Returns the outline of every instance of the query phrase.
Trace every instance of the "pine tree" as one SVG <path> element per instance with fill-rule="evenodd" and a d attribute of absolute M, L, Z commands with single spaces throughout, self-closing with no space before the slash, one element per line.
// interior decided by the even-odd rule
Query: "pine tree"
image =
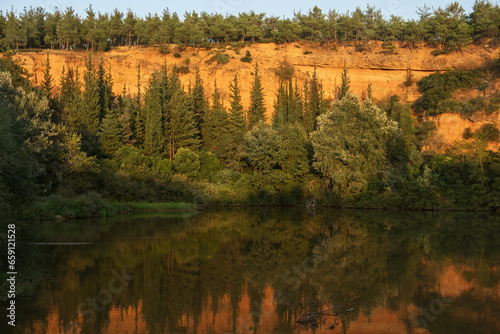
<path fill-rule="evenodd" d="M 201 135 L 203 135 L 201 131 L 203 127 L 204 117 L 205 119 L 205 113 L 207 110 L 207 104 L 204 93 L 203 82 L 200 76 L 199 68 L 196 66 L 195 79 L 195 83 L 191 93 L 190 97 L 192 101 L 192 105 L 196 123 L 196 127 Z"/>
<path fill-rule="evenodd" d="M 92 137 L 97 137 L 99 130 L 100 116 L 99 93 L 99 89 L 95 71 L 92 64 L 91 54 L 87 60 L 86 70 L 84 74 L 84 89 L 79 122 L 82 130 L 88 132 Z M 81 146 L 85 146 L 83 142 Z"/>
<path fill-rule="evenodd" d="M 103 151 L 108 154 L 112 154 L 119 149 L 123 145 L 124 135 L 122 126 L 119 121 L 118 116 L 114 111 L 108 110 L 106 115 L 102 121 L 100 128 L 100 140 L 102 147 Z"/>
<path fill-rule="evenodd" d="M 50 73 L 51 65 L 50 67 L 49 54 L 47 51 L 47 57 L 44 68 L 43 75 L 42 89 L 43 89 L 49 98 L 50 98 L 52 91 L 53 87 L 52 76 Z"/>
<path fill-rule="evenodd" d="M 227 158 L 229 137 L 229 118 L 227 112 L 221 102 L 220 94 L 215 81 L 214 84 L 214 92 L 212 98 L 212 105 L 209 111 L 205 116 L 203 128 L 203 133 L 204 147 L 208 150 L 216 154 L 219 159 L 223 159 Z"/>
<path fill-rule="evenodd" d="M 321 82 L 320 82 L 316 71 L 316 67 L 314 67 L 313 75 L 309 84 L 308 85 L 307 99 L 305 103 L 305 113 L 306 129 L 309 133 L 316 129 L 317 119 L 318 116 L 326 111 L 325 103 L 324 98 L 324 94 Z"/>
<path fill-rule="evenodd" d="M 372 97 L 373 93 L 372 84 L 373 83 L 369 82 L 366 93 L 366 98 L 371 101 L 373 101 L 373 95 Z"/>
<path fill-rule="evenodd" d="M 284 83 L 280 81 L 280 85 L 276 94 L 276 99 L 274 105 L 274 111 L 273 115 L 272 124 L 275 129 L 279 129 L 288 124 L 288 114 L 289 100 L 288 91 Z"/>
<path fill-rule="evenodd" d="M 147 155 L 154 156 L 162 156 L 165 150 L 164 120 L 164 112 L 163 89 L 166 87 L 162 87 L 162 76 L 166 75 L 166 73 L 159 72 L 155 72 L 152 76 L 147 90 L 145 94 L 144 103 L 144 113 L 145 117 L 144 128 L 145 133 L 144 136 L 144 151 Z"/>
<path fill-rule="evenodd" d="M 340 100 L 349 92 L 350 84 L 350 79 L 348 75 L 348 73 L 346 61 L 344 61 L 344 65 L 343 70 L 341 77 L 341 85 L 339 94 L 338 99 Z"/>
<path fill-rule="evenodd" d="M 228 134 L 228 152 L 230 152 L 225 162 L 235 169 L 239 168 L 239 149 L 243 142 L 246 131 L 246 121 L 243 107 L 241 104 L 241 97 L 237 73 L 235 76 L 229 87 L 230 91 L 230 96 L 231 102 L 230 102 Z"/>
<path fill-rule="evenodd" d="M 250 99 L 250 105 L 248 111 L 248 115 L 249 129 L 253 128 L 260 121 L 265 121 L 265 116 L 266 110 L 264 100 L 264 95 L 262 86 L 259 72 L 258 63 L 256 63 L 254 75 L 254 81 L 252 84 Z"/>

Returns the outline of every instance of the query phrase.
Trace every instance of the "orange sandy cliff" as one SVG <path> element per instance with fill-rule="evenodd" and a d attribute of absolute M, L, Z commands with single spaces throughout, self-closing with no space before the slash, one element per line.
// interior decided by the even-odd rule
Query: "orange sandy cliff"
<path fill-rule="evenodd" d="M 372 45 L 370 51 L 358 52 L 352 47 L 327 48 L 317 45 L 301 43 L 283 45 L 269 44 L 253 44 L 240 49 L 238 54 L 231 46 L 224 47 L 231 58 L 228 64 L 218 66 L 215 62 L 209 65 L 205 62 L 212 57 L 211 51 L 187 49 L 181 53 L 181 58 L 173 57 L 178 48 L 172 44 L 170 54 L 162 54 L 156 47 L 120 47 L 105 53 L 95 53 L 92 58 L 96 64 L 103 60 L 106 68 L 110 68 L 114 84 L 114 92 L 120 94 L 124 88 L 132 94 L 137 93 L 137 65 L 141 64 L 141 86 L 146 87 L 153 71 L 166 64 L 167 68 L 184 65 L 187 57 L 191 73 L 179 75 L 186 86 L 194 82 L 194 67 L 199 66 L 206 93 L 210 98 L 215 79 L 227 106 L 229 102 L 229 85 L 235 74 L 239 73 L 243 106 L 248 107 L 252 78 L 255 62 L 259 63 L 266 100 L 268 120 L 271 116 L 279 80 L 273 71 L 284 61 L 293 65 L 295 70 L 294 74 L 300 86 L 311 77 L 314 65 L 323 84 L 325 94 L 327 98 L 334 98 L 340 83 L 341 72 L 345 61 L 349 70 L 351 91 L 360 96 L 364 96 L 369 83 L 372 84 L 373 98 L 377 101 L 386 99 L 395 94 L 399 95 L 403 101 L 414 102 L 419 96 L 416 85 L 407 88 L 404 84 L 407 68 L 411 68 L 415 81 L 437 70 L 471 68 L 478 67 L 493 59 L 497 59 L 500 50 L 488 51 L 472 45 L 462 53 L 457 52 L 446 55 L 434 56 L 430 54 L 433 49 L 423 47 L 418 49 L 398 48 L 391 54 L 386 54 L 381 47 Z M 438 124 L 436 136 L 441 147 L 462 139 L 461 135 L 467 126 L 474 130 L 487 122 L 500 123 L 498 113 L 494 113 L 492 117 L 464 120 L 457 114 L 445 114 L 435 118 Z M 58 86 L 63 66 L 80 69 L 81 74 L 84 70 L 87 51 L 60 51 L 50 51 L 51 73 Z M 32 80 L 35 85 L 40 85 L 43 75 L 46 52 L 24 52 L 16 54 L 26 69 L 33 74 Z M 251 54 L 253 63 L 246 63 L 239 61 L 248 49 Z M 500 85 L 497 81 L 492 90 L 498 89 Z M 304 55 L 305 50 L 313 53 Z M 496 144 L 489 148 L 497 148 Z"/>

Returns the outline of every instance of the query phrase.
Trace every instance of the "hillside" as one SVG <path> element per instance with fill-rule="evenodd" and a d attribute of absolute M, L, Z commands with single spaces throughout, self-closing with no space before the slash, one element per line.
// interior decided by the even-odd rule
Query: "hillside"
<path fill-rule="evenodd" d="M 380 46 L 372 45 L 368 51 L 358 52 L 352 47 L 327 48 L 316 45 L 301 43 L 282 45 L 259 43 L 239 49 L 229 46 L 223 46 L 213 51 L 187 49 L 181 53 L 181 59 L 173 56 L 177 48 L 171 45 L 169 54 L 164 54 L 156 47 L 118 47 L 109 52 L 93 54 L 93 60 L 96 64 L 103 60 L 105 67 L 111 69 L 115 93 L 120 94 L 125 87 L 132 95 L 137 92 L 137 65 L 141 64 L 141 83 L 143 87 L 147 84 L 152 72 L 165 64 L 169 68 L 185 65 L 188 57 L 190 73 L 181 75 L 182 82 L 187 85 L 194 81 L 194 68 L 199 65 L 200 73 L 208 97 L 212 93 L 215 79 L 224 99 L 228 101 L 229 85 L 235 73 L 239 73 L 244 107 L 248 107 L 252 78 L 255 62 L 259 63 L 265 93 L 268 119 L 272 114 L 275 96 L 279 81 L 274 71 L 284 61 L 294 66 L 294 74 L 300 85 L 311 76 L 315 63 L 327 98 L 332 98 L 336 95 L 344 62 L 346 61 L 351 82 L 351 91 L 360 96 L 364 95 L 369 83 L 372 83 L 373 97 L 376 101 L 384 100 L 395 94 L 409 102 L 415 101 L 419 96 L 416 85 L 407 88 L 404 84 L 408 67 L 412 68 L 413 78 L 417 80 L 437 70 L 475 68 L 499 56 L 499 50 L 490 51 L 471 45 L 461 54 L 457 52 L 446 55 L 431 56 L 432 48 L 423 47 L 418 49 L 398 48 L 392 53 L 388 53 Z M 435 118 L 438 124 L 437 137 L 438 148 L 460 139 L 465 128 L 477 129 L 486 122 L 500 123 L 497 112 L 487 118 L 464 119 L 457 115 L 444 114 Z M 50 51 L 51 73 L 58 85 L 63 66 L 74 68 L 79 67 L 83 73 L 87 53 L 80 51 L 58 51 Z M 24 52 L 16 54 L 26 69 L 33 74 L 32 80 L 35 85 L 39 85 L 42 79 L 46 52 Z M 208 66 L 207 62 L 217 50 L 224 51 L 231 57 L 228 64 L 220 65 L 214 62 Z M 247 50 L 251 53 L 253 63 L 245 63 L 240 61 Z M 497 81 L 493 90 L 498 89 L 500 85 Z M 470 92 L 472 96 L 478 93 Z"/>

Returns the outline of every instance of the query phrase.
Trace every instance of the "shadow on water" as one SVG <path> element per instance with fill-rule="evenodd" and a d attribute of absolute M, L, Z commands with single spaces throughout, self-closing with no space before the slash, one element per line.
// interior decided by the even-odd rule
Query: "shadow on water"
<path fill-rule="evenodd" d="M 48 277 L 32 297 L 18 300 L 16 333 L 80 332 L 85 333 L 124 333 L 269 332 L 289 333 L 305 331 L 316 326 L 315 333 L 337 331 L 349 333 L 371 332 L 444 333 L 499 333 L 500 295 L 500 217 L 486 213 L 385 212 L 323 209 L 313 214 L 298 208 L 252 208 L 248 209 L 207 209 L 194 216 L 139 215 L 121 216 L 103 220 L 60 222 L 46 225 L 35 246 L 46 255 L 38 265 L 48 268 Z M 2 334 L 7 330 L 5 320 L 0 326 Z"/>

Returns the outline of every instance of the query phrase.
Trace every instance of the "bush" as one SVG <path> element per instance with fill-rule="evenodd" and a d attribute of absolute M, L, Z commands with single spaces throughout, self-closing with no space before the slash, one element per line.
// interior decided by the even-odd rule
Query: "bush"
<path fill-rule="evenodd" d="M 473 133 L 469 127 L 468 128 L 467 127 L 463 133 L 462 137 L 467 140 L 468 139 L 474 138 L 473 137 Z"/>
<path fill-rule="evenodd" d="M 195 178 L 198 174 L 200 170 L 201 165 L 199 155 L 186 148 L 180 148 L 175 155 L 173 159 L 173 163 L 175 171 L 188 177 Z"/>
<path fill-rule="evenodd" d="M 188 65 L 190 64 L 190 58 L 189 57 L 185 57 L 184 62 L 187 66 Z"/>
<path fill-rule="evenodd" d="M 499 140 L 500 136 L 500 130 L 498 130 L 494 124 L 489 123 L 484 125 L 476 131 L 474 135 L 477 139 L 481 140 L 492 141 L 496 142 Z"/>
<path fill-rule="evenodd" d="M 436 49 L 431 52 L 431 55 L 436 56 L 441 55 L 448 54 L 452 51 L 448 48 L 442 48 L 440 49 Z"/>
<path fill-rule="evenodd" d="M 184 65 L 183 65 L 179 67 L 174 67 L 173 71 L 180 74 L 186 74 L 190 73 L 190 70 L 188 66 Z"/>
<path fill-rule="evenodd" d="M 279 67 L 274 69 L 274 73 L 279 77 L 281 81 L 285 81 L 291 78 L 293 74 L 295 69 L 293 65 L 292 65 L 286 61 L 282 61 Z"/>
<path fill-rule="evenodd" d="M 170 54 L 170 50 L 168 46 L 166 45 L 164 45 L 159 48 L 159 52 L 162 54 Z"/>
<path fill-rule="evenodd" d="M 303 54 L 306 55 L 312 54 L 312 51 L 304 51 Z"/>
<path fill-rule="evenodd" d="M 215 154 L 209 151 L 203 151 L 199 154 L 200 162 L 201 166 L 200 171 L 198 178 L 211 182 L 216 180 L 215 176 L 222 168 L 222 164 L 216 156 Z"/>
<path fill-rule="evenodd" d="M 181 54 L 177 53 L 176 52 L 173 56 L 176 58 L 181 58 L 182 57 Z"/>
<path fill-rule="evenodd" d="M 229 62 L 230 58 L 230 57 L 227 53 L 223 53 L 219 51 L 216 51 L 216 52 L 210 59 L 205 62 L 210 65 L 211 64 L 216 61 L 218 65 L 226 64 Z"/>
<path fill-rule="evenodd" d="M 247 50 L 245 56 L 240 59 L 241 62 L 245 62 L 250 63 L 252 62 L 252 58 L 249 50 Z"/>

